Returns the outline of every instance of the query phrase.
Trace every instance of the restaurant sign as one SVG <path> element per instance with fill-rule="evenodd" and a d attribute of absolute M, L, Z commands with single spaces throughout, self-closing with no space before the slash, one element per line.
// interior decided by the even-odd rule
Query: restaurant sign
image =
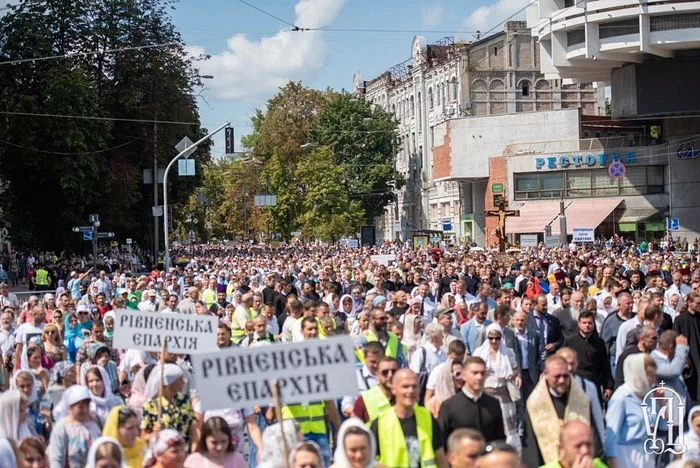
<path fill-rule="evenodd" d="M 547 169 L 557 169 L 580 168 L 585 167 L 589 168 L 598 167 L 607 167 L 608 164 L 614 161 L 621 161 L 625 164 L 634 164 L 636 161 L 636 154 L 633 150 L 624 153 L 616 152 L 610 153 L 588 154 L 566 155 L 535 158 L 536 170 Z"/>

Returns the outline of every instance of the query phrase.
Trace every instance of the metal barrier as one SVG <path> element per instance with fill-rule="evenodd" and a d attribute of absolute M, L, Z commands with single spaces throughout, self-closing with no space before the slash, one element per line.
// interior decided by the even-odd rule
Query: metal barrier
<path fill-rule="evenodd" d="M 46 294 L 55 294 L 57 290 L 52 290 L 32 291 L 28 291 L 12 292 L 17 296 L 19 303 L 19 308 L 21 310 L 28 301 L 30 296 L 37 296 L 39 299 L 39 303 L 43 306 L 43 296 Z"/>

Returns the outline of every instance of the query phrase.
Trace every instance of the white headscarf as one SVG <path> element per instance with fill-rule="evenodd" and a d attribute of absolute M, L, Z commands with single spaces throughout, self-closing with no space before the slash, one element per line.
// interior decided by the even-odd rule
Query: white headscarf
<path fill-rule="evenodd" d="M 90 447 L 88 454 L 88 456 L 86 468 L 95 468 L 96 464 L 97 449 L 102 445 L 106 443 L 111 443 L 115 445 L 119 450 L 121 457 L 121 466 L 126 467 L 124 458 L 123 449 L 120 443 L 115 439 L 111 437 L 107 437 L 103 436 L 94 441 Z"/>
<path fill-rule="evenodd" d="M 624 388 L 641 399 L 643 399 L 651 387 L 649 383 L 645 368 L 644 361 L 648 354 L 644 353 L 640 353 L 630 355 L 626 358 L 623 364 Z"/>
<path fill-rule="evenodd" d="M 279 422 L 269 426 L 264 430 L 262 439 L 263 439 L 261 458 L 262 462 L 257 466 L 260 468 L 279 468 L 285 466 L 283 444 Z M 295 421 L 291 419 L 287 419 L 283 421 L 284 427 L 284 435 L 287 442 L 287 447 L 291 450 L 302 438 L 299 428 Z"/>
<path fill-rule="evenodd" d="M 86 372 L 94 368 L 98 369 L 103 383 L 104 391 L 102 396 L 94 395 L 90 390 L 90 399 L 91 397 L 90 409 L 91 413 L 103 423 L 106 419 L 112 407 L 123 404 L 123 401 L 118 397 L 113 394 L 111 380 L 103 367 L 97 365 L 93 365 L 88 368 Z M 87 387 L 87 374 L 85 381 Z"/>
<path fill-rule="evenodd" d="M 160 394 L 161 374 L 161 367 L 157 363 L 156 366 L 151 373 L 146 384 L 145 395 L 146 400 L 155 398 Z M 184 376 L 184 372 L 181 367 L 175 364 L 167 363 L 163 367 L 163 382 L 166 387 L 170 385 L 179 378 Z"/>
<path fill-rule="evenodd" d="M 692 426 L 693 416 L 700 411 L 700 405 L 694 405 L 688 413 L 687 419 L 689 430 L 684 433 L 684 443 L 688 449 L 682 458 L 684 460 L 697 460 L 700 455 L 700 436 L 695 431 Z"/>
<path fill-rule="evenodd" d="M 25 437 L 37 436 L 31 424 L 28 423 L 28 418 L 25 418 L 25 421 L 20 422 L 20 412 L 21 392 L 18 390 L 8 390 L 0 395 L 0 439 L 9 439 L 15 442 L 18 442 Z"/>
<path fill-rule="evenodd" d="M 375 460 L 377 448 L 376 442 L 373 433 L 367 429 L 362 420 L 352 417 L 354 418 L 347 419 L 340 427 L 337 438 L 337 445 L 334 453 L 333 466 L 339 468 L 350 468 L 350 463 L 345 452 L 344 440 L 346 433 L 350 428 L 355 427 L 360 429 L 367 435 L 369 442 L 370 452 L 369 456 L 370 460 L 365 466 L 365 468 L 373 468 L 377 465 Z"/>
<path fill-rule="evenodd" d="M 475 350 L 474 355 L 480 357 L 485 361 L 487 370 L 491 370 L 496 377 L 507 379 L 513 377 L 513 370 L 510 361 L 505 343 L 503 330 L 500 325 L 496 323 L 492 323 L 486 328 L 485 339 L 481 346 Z M 495 362 L 492 361 L 490 351 L 490 344 L 488 338 L 489 334 L 494 331 L 499 333 L 501 338 L 498 350 L 497 350 Z"/>
<path fill-rule="evenodd" d="M 14 450 L 9 440 L 5 439 L 0 439 L 0 466 L 5 467 L 13 468 L 17 467 L 17 460 L 15 455 Z"/>
<path fill-rule="evenodd" d="M 17 378 L 20 373 L 25 373 L 31 376 L 32 380 L 32 392 L 28 400 L 28 404 L 31 405 L 39 400 L 38 393 L 38 389 L 37 380 L 34 374 L 31 370 L 18 370 L 13 374 L 11 382 L 11 389 L 18 390 L 17 382 Z"/>

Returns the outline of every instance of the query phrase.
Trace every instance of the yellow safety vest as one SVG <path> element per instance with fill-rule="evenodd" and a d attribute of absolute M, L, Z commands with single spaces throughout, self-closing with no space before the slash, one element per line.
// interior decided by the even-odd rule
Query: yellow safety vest
<path fill-rule="evenodd" d="M 301 432 L 305 435 L 310 434 L 326 434 L 325 407 L 325 403 L 321 402 L 319 403 L 314 403 L 304 406 L 299 404 L 293 405 L 285 405 L 282 409 L 282 417 L 285 419 L 294 419 L 299 424 Z"/>
<path fill-rule="evenodd" d="M 41 268 L 36 271 L 35 284 L 38 286 L 48 286 L 49 284 L 49 275 L 48 271 L 42 268 Z"/>
<path fill-rule="evenodd" d="M 235 319 L 235 311 L 231 321 L 232 332 L 231 330 L 231 339 L 234 344 L 240 344 L 245 337 L 246 333 L 245 329 L 241 328 L 238 323 Z M 248 311 L 248 320 L 255 320 L 255 311 L 251 307 Z"/>
<path fill-rule="evenodd" d="M 206 288 L 202 294 L 203 303 L 204 302 L 207 308 L 211 308 L 211 307 L 217 300 L 217 292 Z"/>
<path fill-rule="evenodd" d="M 396 359 L 398 355 L 398 349 L 399 341 L 395 334 L 388 332 L 388 340 L 385 349 L 385 356 L 390 357 Z M 368 342 L 378 341 L 378 339 L 374 333 L 370 332 L 365 336 Z"/>
<path fill-rule="evenodd" d="M 382 413 L 391 408 L 391 404 L 389 400 L 379 384 L 370 389 L 366 390 L 361 393 L 370 421 L 372 421 L 380 416 Z"/>
<path fill-rule="evenodd" d="M 378 462 L 390 468 L 395 467 L 409 467 L 409 461 L 405 438 L 401 425 L 394 410 L 383 412 L 378 418 L 378 427 L 380 456 Z M 414 404 L 414 413 L 416 420 L 417 431 L 421 457 L 420 463 L 423 468 L 436 465 L 435 454 L 432 439 L 432 416 L 426 408 Z"/>

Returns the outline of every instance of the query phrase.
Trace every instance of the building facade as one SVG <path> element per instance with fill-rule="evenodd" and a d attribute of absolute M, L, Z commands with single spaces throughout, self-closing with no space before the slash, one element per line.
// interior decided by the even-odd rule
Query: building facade
<path fill-rule="evenodd" d="M 700 208 L 691 193 L 696 193 L 700 167 L 696 160 L 700 155 L 698 139 L 700 132 L 700 97 L 694 77 L 700 73 L 700 2 L 684 0 L 538 0 L 528 10 L 528 25 L 539 40 L 541 58 L 540 67 L 546 78 L 609 83 L 611 87 L 612 116 L 621 121 L 633 121 L 642 131 L 641 138 L 654 141 L 665 169 L 664 192 L 667 196 L 665 213 L 668 217 L 679 221 L 678 236 L 693 236 L 700 232 Z M 664 208 L 657 204 L 655 194 L 646 194 L 656 208 Z"/>
<path fill-rule="evenodd" d="M 379 238 L 395 239 L 395 228 L 400 228 L 400 238 L 405 239 L 418 230 L 439 231 L 450 240 L 483 242 L 483 217 L 464 224 L 464 215 L 474 214 L 473 202 L 484 197 L 488 166 L 476 167 L 474 173 L 455 178 L 445 172 L 444 160 L 435 160 L 433 156 L 435 146 L 443 147 L 448 121 L 482 116 L 515 115 L 562 109 L 574 109 L 588 115 L 599 115 L 605 111 L 603 92 L 589 84 L 565 84 L 559 79 L 547 80 L 539 71 L 539 49 L 525 22 L 512 21 L 505 24 L 503 32 L 469 43 L 455 43 L 450 37 L 428 45 L 420 35 L 413 39 L 411 59 L 392 68 L 373 80 L 363 82 L 357 74 L 353 81 L 353 93 L 395 114 L 399 122 L 398 135 L 400 143 L 396 155 L 396 168 L 406 178 L 406 185 L 397 195 L 398 207 L 387 207 L 385 216 L 378 223 Z M 510 139 L 500 139 L 504 129 L 495 132 L 497 141 L 488 141 L 489 152 L 487 157 L 501 154 Z M 531 127 L 532 136 L 524 141 L 530 141 L 544 129 Z M 465 180 L 474 182 L 477 186 L 465 185 Z M 567 134 L 567 138 L 580 136 Z"/>

